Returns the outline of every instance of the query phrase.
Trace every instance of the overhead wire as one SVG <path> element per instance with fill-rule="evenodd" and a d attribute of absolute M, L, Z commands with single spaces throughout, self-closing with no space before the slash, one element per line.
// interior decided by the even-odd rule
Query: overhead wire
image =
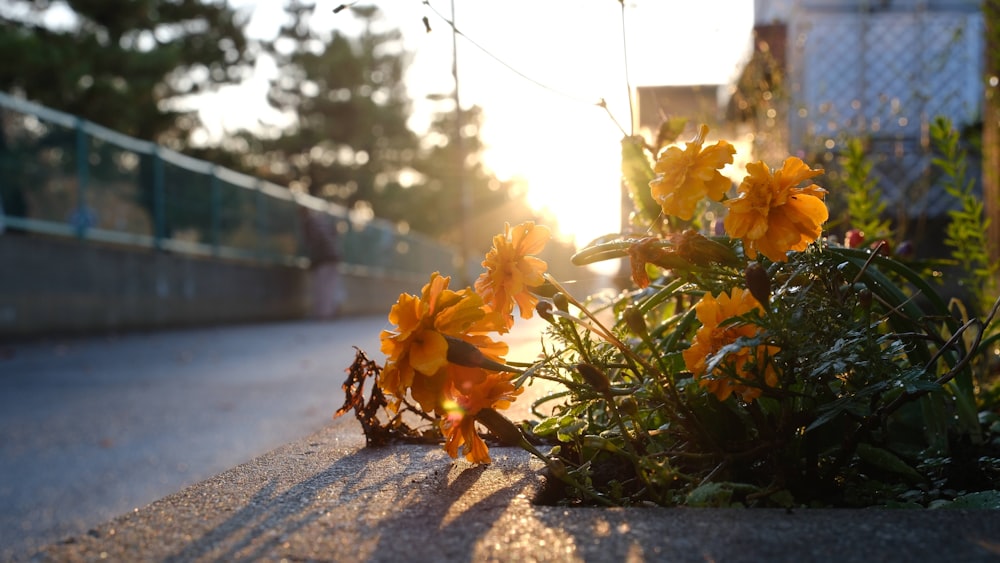
<path fill-rule="evenodd" d="M 452 29 L 454 33 L 460 36 L 471 45 L 502 66 L 523 79 L 546 91 L 590 107 L 602 107 L 607 109 L 604 97 L 595 102 L 546 84 L 526 74 L 502 59 L 477 42 L 455 26 L 454 22 L 439 11 L 427 0 L 422 0 L 423 4 L 429 8 L 433 14 L 444 22 Z"/>
<path fill-rule="evenodd" d="M 448 18 L 433 6 L 429 0 L 422 0 L 422 4 L 426 6 L 433 14 L 448 25 L 456 35 L 460 36 L 471 45 L 514 74 L 544 90 L 572 101 L 590 107 L 598 107 L 604 109 L 608 116 L 625 137 L 634 135 L 634 110 L 629 76 L 628 63 L 627 40 L 625 22 L 625 9 L 624 0 L 618 0 L 621 7 L 621 25 L 623 49 L 625 79 L 630 117 L 630 133 L 626 132 L 624 128 L 611 111 L 603 97 L 594 102 L 544 83 L 526 74 L 502 59 L 467 35 L 455 25 L 454 21 Z M 334 9 L 334 13 L 338 13 L 357 4 L 360 0 L 341 4 Z M 428 17 L 423 16 L 421 20 L 427 33 L 431 33 L 432 29 Z"/>
<path fill-rule="evenodd" d="M 628 55 L 628 46 L 626 30 L 625 5 L 623 0 L 618 0 L 620 5 L 621 23 L 621 30 L 623 57 L 623 62 L 625 82 L 627 90 L 627 96 L 629 100 L 630 124 L 630 135 L 634 135 L 635 120 L 634 111 L 632 100 L 632 92 L 629 74 Z"/>

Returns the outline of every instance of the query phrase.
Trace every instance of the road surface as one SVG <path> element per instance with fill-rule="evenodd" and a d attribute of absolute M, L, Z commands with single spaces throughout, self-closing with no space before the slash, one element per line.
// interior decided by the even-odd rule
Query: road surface
<path fill-rule="evenodd" d="M 26 343 L 0 344 L 0 561 L 23 556 L 35 547 L 87 532 L 90 528 L 322 428 L 344 400 L 340 387 L 357 345 L 381 362 L 377 335 L 387 324 L 384 316 L 321 322 L 309 321 L 168 331 L 95 338 L 55 339 Z M 521 350 L 538 343 L 538 331 L 521 336 Z M 504 339 L 516 349 L 518 336 Z"/>

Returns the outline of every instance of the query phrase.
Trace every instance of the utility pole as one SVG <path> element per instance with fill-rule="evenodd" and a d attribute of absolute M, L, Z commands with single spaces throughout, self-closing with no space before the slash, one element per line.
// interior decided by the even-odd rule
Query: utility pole
<path fill-rule="evenodd" d="M 455 0 L 450 1 L 451 14 L 452 42 L 453 53 L 452 70 L 454 82 L 453 98 L 455 106 L 454 111 L 455 126 L 453 139 L 455 155 L 455 178 L 458 185 L 460 197 L 459 208 L 460 232 L 460 271 L 459 280 L 463 286 L 471 285 L 470 267 L 471 263 L 470 254 L 470 245 L 471 235 L 469 223 L 472 211 L 472 195 L 466 180 L 465 167 L 466 157 L 462 130 L 464 118 L 460 102 L 458 64 L 457 38 L 458 34 L 456 22 Z"/>

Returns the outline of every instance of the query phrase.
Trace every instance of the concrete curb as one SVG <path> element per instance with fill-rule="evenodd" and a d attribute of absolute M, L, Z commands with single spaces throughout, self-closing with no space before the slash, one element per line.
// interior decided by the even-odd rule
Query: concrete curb
<path fill-rule="evenodd" d="M 244 561 L 267 560 L 310 561 L 795 561 L 1000 561 L 1000 511 L 951 510 L 758 510 L 638 508 L 630 509 L 570 508 L 533 505 L 530 501 L 543 483 L 541 465 L 519 449 L 492 448 L 494 463 L 487 468 L 449 460 L 439 447 L 406 445 L 367 450 L 353 420 L 341 419 L 319 432 L 98 527 L 85 534 L 47 547 L 33 556 L 35 561 Z"/>

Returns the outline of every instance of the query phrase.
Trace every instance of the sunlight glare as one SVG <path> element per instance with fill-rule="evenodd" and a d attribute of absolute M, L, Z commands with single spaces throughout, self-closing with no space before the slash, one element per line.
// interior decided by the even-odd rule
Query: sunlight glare
<path fill-rule="evenodd" d="M 528 202 L 534 209 L 546 211 L 555 217 L 560 234 L 574 240 L 578 247 L 586 244 L 596 237 L 620 231 L 620 183 L 619 142 L 620 134 L 607 117 L 596 111 L 590 115 L 573 112 L 560 114 L 557 109 L 536 101 L 535 105 L 523 106 L 523 118 L 527 125 L 523 130 L 504 128 L 494 131 L 488 120 L 483 134 L 492 140 L 485 158 L 501 177 L 522 176 L 529 181 Z"/>
<path fill-rule="evenodd" d="M 621 5 L 605 0 L 511 0 L 497 3 L 457 0 L 456 22 L 464 35 L 458 40 L 460 91 L 463 108 L 478 104 L 484 111 L 482 138 L 488 148 L 483 160 L 500 179 L 522 178 L 528 185 L 528 201 L 534 208 L 553 214 L 561 237 L 573 239 L 579 248 L 596 237 L 620 231 L 620 143 L 623 133 L 605 110 L 594 105 L 604 98 L 611 113 L 626 131 L 630 126 L 621 25 Z M 745 0 L 635 0 L 625 4 L 631 86 L 704 83 L 724 83 L 733 72 L 742 49 L 748 46 L 754 4 Z M 406 86 L 414 105 L 410 125 L 417 132 L 427 131 L 432 113 L 443 108 L 428 97 L 450 97 L 454 84 L 452 73 L 452 35 L 448 26 L 430 8 L 448 17 L 449 2 L 432 0 L 427 5 L 418 2 L 381 4 L 386 28 L 401 30 L 406 49 L 413 55 L 406 76 Z M 226 88 L 211 100 L 203 99 L 202 115 L 211 139 L 245 128 L 274 127 L 288 120 L 262 102 L 268 81 L 277 71 L 261 61 L 255 77 L 243 86 Z M 276 4 L 249 0 L 230 0 L 231 4 L 254 14 L 248 32 L 255 37 L 273 37 L 284 18 Z M 315 27 L 349 33 L 359 32 L 357 21 L 323 8 L 316 11 Z M 472 40 L 524 76 L 519 75 L 471 44 Z M 434 31 L 428 34 L 420 18 L 427 16 Z M 664 41 L 664 26 L 669 27 L 669 41 Z"/>

